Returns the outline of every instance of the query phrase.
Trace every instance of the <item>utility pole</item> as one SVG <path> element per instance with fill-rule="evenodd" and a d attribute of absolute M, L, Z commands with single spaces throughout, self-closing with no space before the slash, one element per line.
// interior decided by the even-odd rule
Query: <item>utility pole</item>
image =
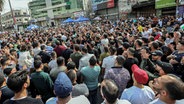
<path fill-rule="evenodd" d="M 17 30 L 16 21 L 16 19 L 15 19 L 12 7 L 10 0 L 8 0 L 11 12 L 13 21 L 13 25 L 14 25 L 16 30 Z"/>

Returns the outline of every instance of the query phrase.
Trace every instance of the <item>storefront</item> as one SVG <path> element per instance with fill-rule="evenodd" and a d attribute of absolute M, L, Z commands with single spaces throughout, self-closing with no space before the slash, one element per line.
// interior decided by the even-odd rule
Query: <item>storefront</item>
<path fill-rule="evenodd" d="M 161 16 L 162 14 L 162 16 L 167 15 L 176 15 L 176 4 L 175 0 L 156 0 L 155 3 L 155 9 L 157 9 L 157 16 Z"/>
<path fill-rule="evenodd" d="M 103 17 L 107 19 L 115 19 L 119 18 L 118 6 L 116 5 L 118 5 L 117 1 L 119 0 L 92 0 L 92 7 L 96 17 L 97 16 Z"/>
<path fill-rule="evenodd" d="M 149 0 L 147 1 L 141 2 L 137 4 L 132 7 L 132 11 L 131 14 L 137 17 L 141 16 L 148 17 L 156 15 L 155 5 L 155 1 L 151 0 Z"/>

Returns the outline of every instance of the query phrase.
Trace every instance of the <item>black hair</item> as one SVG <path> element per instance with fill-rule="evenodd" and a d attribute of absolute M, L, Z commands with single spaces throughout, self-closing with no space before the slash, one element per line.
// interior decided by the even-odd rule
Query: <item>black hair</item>
<path fill-rule="evenodd" d="M 20 92 L 22 89 L 23 84 L 24 86 L 24 82 L 25 84 L 28 78 L 27 74 L 28 76 L 28 72 L 25 70 L 21 70 L 19 71 L 18 71 L 12 74 L 8 77 L 7 84 L 8 88 L 9 88 L 16 93 Z"/>
<path fill-rule="evenodd" d="M 83 47 L 82 50 L 82 52 L 87 53 L 88 53 L 88 49 L 85 47 Z"/>
<path fill-rule="evenodd" d="M 76 51 L 80 51 L 79 45 L 78 44 L 74 44 L 74 48 Z"/>
<path fill-rule="evenodd" d="M 67 63 L 67 68 L 68 70 L 73 69 L 77 68 L 76 67 L 76 64 L 72 61 L 71 61 Z"/>
<path fill-rule="evenodd" d="M 41 47 L 41 50 L 45 50 L 46 48 L 45 44 L 44 46 L 43 44 Z"/>
<path fill-rule="evenodd" d="M 40 60 L 34 60 L 34 66 L 36 69 L 40 68 L 41 64 L 42 66 L 42 61 Z"/>
<path fill-rule="evenodd" d="M 92 56 L 89 61 L 90 65 L 95 66 L 97 62 L 97 60 L 95 56 Z"/>
<path fill-rule="evenodd" d="M 64 58 L 60 56 L 60 57 L 57 58 L 57 65 L 60 66 L 64 64 L 65 63 L 65 59 Z"/>
<path fill-rule="evenodd" d="M 158 49 L 159 45 L 158 42 L 154 42 L 156 41 L 152 42 L 152 45 L 154 49 Z"/>
<path fill-rule="evenodd" d="M 142 42 L 140 39 L 137 39 L 136 42 L 139 46 L 142 46 L 143 43 Z"/>
<path fill-rule="evenodd" d="M 116 49 L 114 46 L 111 46 L 109 49 L 111 55 L 114 55 L 117 50 Z"/>

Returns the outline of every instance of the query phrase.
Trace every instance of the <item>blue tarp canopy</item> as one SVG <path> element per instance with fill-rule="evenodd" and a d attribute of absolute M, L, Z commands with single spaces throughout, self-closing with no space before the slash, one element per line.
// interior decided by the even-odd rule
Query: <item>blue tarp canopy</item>
<path fill-rule="evenodd" d="M 32 24 L 30 25 L 25 29 L 29 30 L 38 29 L 39 27 L 39 26 Z"/>
<path fill-rule="evenodd" d="M 77 22 L 89 21 L 89 18 L 87 18 L 80 16 L 82 17 L 80 17 L 76 20 L 74 21 Z"/>
<path fill-rule="evenodd" d="M 69 23 L 74 22 L 74 20 L 70 18 L 67 19 L 62 22 L 65 23 Z"/>

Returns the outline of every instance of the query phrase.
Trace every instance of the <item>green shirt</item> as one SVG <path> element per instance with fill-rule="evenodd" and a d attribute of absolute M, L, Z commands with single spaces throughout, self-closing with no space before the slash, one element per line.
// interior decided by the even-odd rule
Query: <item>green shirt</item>
<path fill-rule="evenodd" d="M 101 69 L 100 66 L 94 66 L 93 68 L 89 66 L 85 67 L 84 66 L 81 70 L 81 73 L 84 78 L 84 82 L 87 86 L 90 91 L 95 90 L 98 86 L 98 79 L 100 72 Z"/>
<path fill-rule="evenodd" d="M 38 72 L 35 72 L 31 74 L 31 85 L 32 83 L 35 89 L 36 91 L 37 89 L 38 94 L 41 95 L 43 102 L 45 99 L 45 101 L 51 97 L 53 97 L 53 83 L 48 73 L 46 73 L 42 71 Z"/>

